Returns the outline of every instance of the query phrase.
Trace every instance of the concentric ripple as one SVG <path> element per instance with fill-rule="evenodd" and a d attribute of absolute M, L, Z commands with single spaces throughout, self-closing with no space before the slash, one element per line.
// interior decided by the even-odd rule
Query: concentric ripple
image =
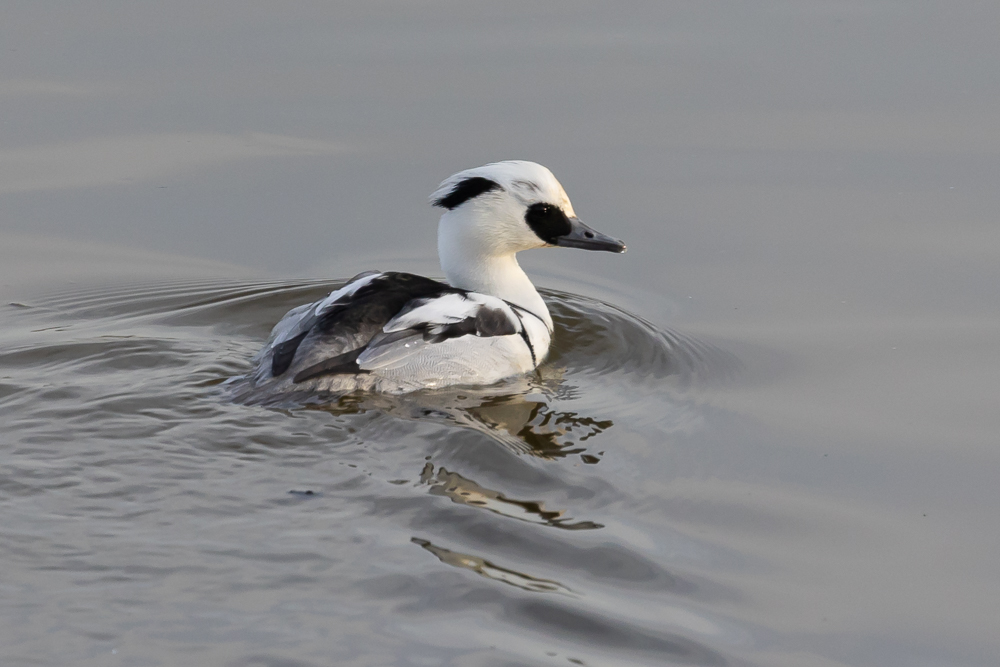
<path fill-rule="evenodd" d="M 338 285 L 329 281 L 167 281 L 79 288 L 2 308 L 8 324 L 0 341 L 0 417 L 6 428 L 0 502 L 29 501 L 9 513 L 0 542 L 19 545 L 6 560 L 42 578 L 65 575 L 82 594 L 104 595 L 104 573 L 111 572 L 132 609 L 149 606 L 156 578 L 182 578 L 175 604 L 199 607 L 205 595 L 233 601 L 236 615 L 262 590 L 302 605 L 334 598 L 373 623 L 412 623 L 413 613 L 459 628 L 471 614 L 484 617 L 493 633 L 513 639 L 530 635 L 557 653 L 608 662 L 609 656 L 629 655 L 630 664 L 723 664 L 727 661 L 706 635 L 649 623 L 649 605 L 663 605 L 665 618 L 698 618 L 692 627 L 717 628 L 718 619 L 678 607 L 710 590 L 716 598 L 729 592 L 621 542 L 622 524 L 643 501 L 617 467 L 674 433 L 696 429 L 703 411 L 684 394 L 692 384 L 723 381 L 739 368 L 735 357 L 703 341 L 662 329 L 606 303 L 561 292 L 543 291 L 557 325 L 551 354 L 535 373 L 487 387 L 460 387 L 395 396 L 300 397 L 281 406 L 253 407 L 229 403 L 224 382 L 244 372 L 276 321 L 291 307 L 320 298 Z M 68 547 L 61 540 L 80 526 L 91 532 Z M 635 596 L 644 597 L 643 611 L 633 606 Z M 52 526 L 38 530 L 40 515 Z"/>

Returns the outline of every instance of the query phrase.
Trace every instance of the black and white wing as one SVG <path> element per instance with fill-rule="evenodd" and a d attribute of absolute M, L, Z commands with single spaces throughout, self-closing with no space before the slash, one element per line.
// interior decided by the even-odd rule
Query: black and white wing
<path fill-rule="evenodd" d="M 296 385 L 325 376 L 368 373 L 391 374 L 402 369 L 415 380 L 422 376 L 433 378 L 440 372 L 448 372 L 450 378 L 465 371 L 445 368 L 457 358 L 467 365 L 482 362 L 489 369 L 491 362 L 475 354 L 482 347 L 481 340 L 518 335 L 518 347 L 528 354 L 528 339 L 518 316 L 510 305 L 498 298 L 467 292 L 415 274 L 371 272 L 356 277 L 321 301 L 294 309 L 276 326 L 260 360 L 262 372 L 266 369 L 270 378 L 288 380 Z M 457 340 L 466 341 L 465 355 L 457 355 L 452 345 Z"/>
<path fill-rule="evenodd" d="M 288 370 L 296 356 L 302 357 L 301 349 L 305 341 L 317 326 L 323 326 L 325 319 L 336 318 L 337 313 L 349 306 L 353 296 L 386 274 L 375 271 L 360 274 L 351 279 L 343 286 L 318 302 L 303 305 L 289 311 L 273 329 L 268 343 L 262 351 L 262 357 L 270 354 L 269 369 L 272 377 L 278 377 Z M 366 344 L 370 337 L 365 338 L 362 331 L 362 340 L 352 340 L 352 336 L 343 340 L 343 351 Z"/>
<path fill-rule="evenodd" d="M 484 338 L 517 335 L 523 331 L 520 320 L 509 305 L 501 299 L 475 293 L 456 292 L 437 296 L 413 299 L 371 341 L 357 359 L 359 368 L 366 371 L 400 369 L 419 355 L 428 356 L 431 347 L 448 341 L 467 337 Z M 454 356 L 454 351 L 448 351 L 449 356 Z"/>

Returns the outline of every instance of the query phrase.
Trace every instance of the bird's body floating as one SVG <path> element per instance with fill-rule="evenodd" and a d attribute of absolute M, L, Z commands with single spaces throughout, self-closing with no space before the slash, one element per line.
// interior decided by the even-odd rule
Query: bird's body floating
<path fill-rule="evenodd" d="M 559 246 L 624 253 L 625 244 L 592 230 L 577 219 L 565 191 L 548 169 L 532 162 L 507 161 L 461 172 L 444 181 L 432 197 L 433 204 L 446 209 L 439 223 L 438 249 L 447 284 L 409 273 L 369 272 L 359 275 L 321 301 L 292 309 L 275 327 L 267 344 L 255 358 L 253 370 L 233 383 L 236 399 L 264 403 L 293 393 L 342 394 L 357 390 L 396 393 L 454 385 L 484 385 L 533 370 L 546 356 L 554 327 L 546 305 L 515 259 L 516 252 L 533 248 Z"/>

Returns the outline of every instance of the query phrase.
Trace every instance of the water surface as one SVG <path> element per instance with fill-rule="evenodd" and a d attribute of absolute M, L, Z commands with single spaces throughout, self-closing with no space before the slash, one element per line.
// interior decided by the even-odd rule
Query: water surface
<path fill-rule="evenodd" d="M 1000 596 L 998 510 L 1000 210 L 996 7 L 989 3 L 775 1 L 754 3 L 306 3 L 268 7 L 231 3 L 11 4 L 0 27 L 0 438 L 0 662 L 16 665 L 567 665 L 983 666 L 996 664 Z M 435 212 L 425 201 L 441 179 L 460 169 L 508 157 L 536 160 L 554 169 L 586 223 L 629 243 L 626 256 L 555 250 L 524 253 L 523 265 L 545 291 L 559 323 L 555 352 L 538 375 L 490 389 L 268 409 L 227 403 L 223 381 L 243 371 L 281 313 L 365 269 L 412 270 L 435 276 Z"/>

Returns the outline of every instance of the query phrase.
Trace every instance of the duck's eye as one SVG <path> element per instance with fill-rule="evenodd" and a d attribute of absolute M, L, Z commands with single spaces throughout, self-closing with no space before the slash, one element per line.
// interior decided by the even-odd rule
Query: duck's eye
<path fill-rule="evenodd" d="M 536 203 L 529 207 L 525 215 L 525 221 L 538 237 L 548 244 L 555 244 L 555 240 L 559 237 L 570 233 L 572 226 L 562 209 L 547 203 Z"/>

